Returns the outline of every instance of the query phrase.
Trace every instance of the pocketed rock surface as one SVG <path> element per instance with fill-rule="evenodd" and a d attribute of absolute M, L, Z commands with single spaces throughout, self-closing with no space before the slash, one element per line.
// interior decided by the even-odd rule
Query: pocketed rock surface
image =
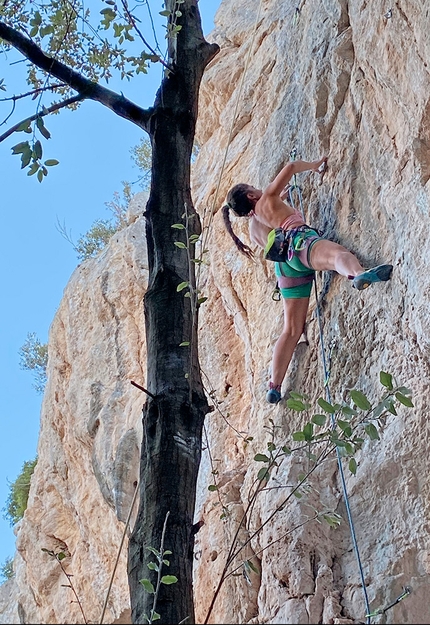
<path fill-rule="evenodd" d="M 201 367 L 215 410 L 206 416 L 206 438 L 199 479 L 196 520 L 202 522 L 195 544 L 196 623 L 204 623 L 214 592 L 218 592 L 209 623 L 365 623 L 367 609 L 361 576 L 365 584 L 369 609 L 373 611 L 389 606 L 408 586 L 412 593 L 374 622 L 430 623 L 429 483 L 428 479 L 430 318 L 429 313 L 430 147 L 429 10 L 421 0 L 403 0 L 390 7 L 379 1 L 301 3 L 299 12 L 293 3 L 263 0 L 257 24 L 258 2 L 223 0 L 210 38 L 222 47 L 206 71 L 200 93 L 198 134 L 199 154 L 193 169 L 193 198 L 205 226 L 208 265 L 202 266 L 201 288 L 207 298 L 200 311 Z M 72 275 L 50 330 L 48 382 L 42 408 L 38 456 L 27 511 L 16 529 L 15 578 L 0 587 L 0 623 L 80 623 L 83 617 L 66 588 L 60 567 L 44 550 L 63 550 L 88 622 L 98 622 L 114 565 L 138 474 L 143 394 L 129 382 L 145 383 L 145 339 L 142 301 L 148 275 L 144 231 L 145 196 L 137 195 L 130 206 L 129 223 L 96 259 L 83 262 Z M 248 507 L 262 463 L 254 460 L 256 454 L 270 455 L 270 445 L 293 447 L 292 437 L 312 415 L 265 403 L 272 351 L 283 324 L 282 304 L 270 298 L 275 284 L 273 267 L 258 251 L 255 263 L 240 255 L 224 228 L 220 209 L 230 186 L 243 181 L 263 189 L 289 159 L 293 148 L 298 158 L 310 161 L 328 153 L 328 169 L 321 182 L 312 172 L 298 175 L 306 220 L 354 252 L 365 267 L 388 262 L 394 266 L 392 280 L 359 292 L 336 273 L 318 273 L 307 320 L 307 341 L 298 344 L 282 390 L 306 394 L 312 407 L 329 390 L 332 404 L 349 400 L 349 389 L 360 389 L 373 404 L 381 397 L 380 371 L 389 372 L 399 385 L 411 389 L 414 408 L 401 405 L 384 419 L 377 441 L 365 435 L 354 476 L 343 461 L 345 483 L 361 568 L 353 542 L 337 459 L 333 454 L 311 474 L 310 488 L 284 502 L 303 471 L 309 470 L 312 460 L 301 454 L 281 455 L 263 491 Z M 104 623 L 130 623 L 125 545 L 120 559 Z M 233 538 L 243 547 L 219 592 L 217 588 Z M 236 233 L 249 245 L 247 219 L 231 218 Z M 311 519 L 319 512 L 341 521 L 338 527 Z"/>

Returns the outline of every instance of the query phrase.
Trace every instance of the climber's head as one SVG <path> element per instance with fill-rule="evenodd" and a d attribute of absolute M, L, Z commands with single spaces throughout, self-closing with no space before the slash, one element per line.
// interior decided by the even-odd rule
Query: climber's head
<path fill-rule="evenodd" d="M 229 211 L 232 210 L 237 217 L 251 217 L 256 203 L 263 193 L 249 184 L 240 183 L 231 188 L 227 195 L 227 203 L 222 207 L 224 221 L 226 228 L 240 252 L 252 259 L 253 253 L 251 249 L 240 240 L 234 233 L 230 222 Z"/>

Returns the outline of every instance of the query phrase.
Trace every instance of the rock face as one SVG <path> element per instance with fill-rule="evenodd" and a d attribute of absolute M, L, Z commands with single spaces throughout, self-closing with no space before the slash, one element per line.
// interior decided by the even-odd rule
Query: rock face
<path fill-rule="evenodd" d="M 429 428 L 427 415 L 430 372 L 430 323 L 428 311 L 430 214 L 430 76 L 430 10 L 422 0 L 402 0 L 390 8 L 378 0 L 302 2 L 223 0 L 212 37 L 222 48 L 207 70 L 201 92 L 198 137 L 201 148 L 193 173 L 194 201 L 204 221 L 208 266 L 201 273 L 201 287 L 208 300 L 201 308 L 201 366 L 215 410 L 208 415 L 196 514 L 201 526 L 195 541 L 196 622 L 205 622 L 214 593 L 218 592 L 208 623 L 365 623 L 367 611 L 387 608 L 408 587 L 412 593 L 376 619 L 386 623 L 429 623 L 430 563 L 428 453 Z M 142 301 L 147 278 L 143 209 L 146 198 L 136 195 L 130 208 L 130 223 L 96 259 L 81 263 L 72 276 L 50 330 L 48 383 L 43 403 L 37 461 L 26 514 L 17 528 L 16 578 L 1 587 L 0 605 L 1 623 L 81 623 L 84 619 L 57 561 L 44 550 L 65 553 L 62 563 L 80 599 L 87 622 L 99 622 L 108 587 L 115 572 L 103 622 L 130 623 L 126 565 L 127 521 L 138 475 L 143 395 L 130 381 L 145 385 L 145 339 Z M 306 220 L 353 251 L 365 267 L 385 262 L 395 265 L 391 282 L 358 293 L 338 274 L 319 274 L 311 300 L 306 342 L 298 344 L 283 387 L 307 395 L 312 406 L 329 388 L 332 403 L 348 401 L 348 389 L 359 388 L 373 403 L 381 396 L 380 371 L 390 372 L 398 383 L 411 389 L 414 408 L 402 406 L 384 420 L 379 440 L 364 439 L 355 476 L 343 461 L 346 496 L 335 454 L 315 470 L 301 498 L 287 496 L 313 462 L 303 454 L 282 455 L 263 491 L 253 500 L 258 470 L 267 465 L 253 458 L 292 443 L 292 437 L 312 415 L 264 403 L 272 349 L 282 327 L 282 304 L 272 300 L 273 266 L 258 255 L 255 264 L 239 254 L 224 229 L 220 209 L 229 188 L 241 180 L 263 188 L 289 159 L 293 148 L 298 157 L 310 161 L 328 152 L 330 165 L 321 185 L 311 173 L 298 176 Z M 219 593 L 217 588 L 233 539 L 240 550 Z M 312 519 L 317 510 L 341 516 L 339 528 Z M 249 244 L 246 220 L 232 219 L 237 234 Z M 115 566 L 124 533 L 125 543 Z"/>

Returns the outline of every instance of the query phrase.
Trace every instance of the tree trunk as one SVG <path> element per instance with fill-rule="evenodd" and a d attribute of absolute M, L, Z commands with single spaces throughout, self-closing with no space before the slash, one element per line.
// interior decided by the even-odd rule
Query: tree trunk
<path fill-rule="evenodd" d="M 197 115 L 199 85 L 206 66 L 219 50 L 219 46 L 204 41 L 196 0 L 165 0 L 165 7 L 171 14 L 170 26 L 179 25 L 182 29 L 168 37 L 170 73 L 163 80 L 153 108 L 145 110 L 125 98 L 84 77 L 70 67 L 48 55 L 25 34 L 0 20 L 0 37 L 23 54 L 30 62 L 67 84 L 80 94 L 36 115 L 40 116 L 79 100 L 90 99 L 97 101 L 149 133 L 152 146 L 152 176 L 150 196 L 146 209 L 149 282 L 145 300 L 147 351 L 147 385 L 150 395 L 143 412 L 143 439 L 141 457 L 140 506 L 129 544 L 129 582 L 133 623 L 151 622 L 154 595 L 147 592 L 139 580 L 150 579 L 157 591 L 156 611 L 161 615 L 160 623 L 194 622 L 192 581 L 194 532 L 193 525 L 196 485 L 200 461 L 203 423 L 208 407 L 201 380 L 198 358 L 197 329 L 198 306 L 193 305 L 193 297 L 185 297 L 188 289 L 177 291 L 178 284 L 187 282 L 194 287 L 194 267 L 186 250 L 176 246 L 175 241 L 185 243 L 191 234 L 200 234 L 200 222 L 192 204 L 190 188 L 190 165 Z M 165 550 L 171 550 L 169 566 L 163 565 L 162 575 L 176 575 L 177 583 L 161 584 L 158 592 L 155 572 L 146 565 L 157 560 L 156 555 L 147 548 L 159 550 L 163 536 Z M 184 214 L 188 215 L 189 231 L 172 228 L 173 224 L 184 223 Z M 168 514 L 165 534 L 163 529 Z"/>
<path fill-rule="evenodd" d="M 175 40 L 171 39 L 169 45 L 173 72 L 163 79 L 148 126 L 153 151 L 151 192 L 146 211 L 149 270 L 149 282 L 145 300 L 147 351 L 147 388 L 154 397 L 148 398 L 143 411 L 143 439 L 141 457 L 140 504 L 136 522 L 129 543 L 129 581 L 133 623 L 145 623 L 150 619 L 154 596 L 146 591 L 140 580 L 146 577 L 156 586 L 156 573 L 147 567 L 148 562 L 157 562 L 156 556 L 148 548 L 160 549 L 164 523 L 169 512 L 163 547 L 173 553 L 167 556 L 170 566 L 163 566 L 162 575 L 176 575 L 178 583 L 160 585 L 157 599 L 156 612 L 160 614 L 160 623 L 194 623 L 193 593 L 192 588 L 194 532 L 193 527 L 196 485 L 200 461 L 203 423 L 208 406 L 202 385 L 198 360 L 197 327 L 197 311 L 192 305 L 192 298 L 184 296 L 188 289 L 177 292 L 177 286 L 183 282 L 194 283 L 194 263 L 189 263 L 187 250 L 176 247 L 175 241 L 186 243 L 186 231 L 172 228 L 172 224 L 185 223 L 184 214 L 189 216 L 189 234 L 200 234 L 200 221 L 193 208 L 190 190 L 190 165 L 197 115 L 198 90 L 205 67 L 218 51 L 218 46 L 209 44 L 204 40 L 196 0 L 187 0 L 179 6 L 182 15 L 177 21 L 182 27 Z M 166 7 L 171 10 L 175 3 L 171 0 Z M 180 346 L 184 341 L 190 345 Z"/>

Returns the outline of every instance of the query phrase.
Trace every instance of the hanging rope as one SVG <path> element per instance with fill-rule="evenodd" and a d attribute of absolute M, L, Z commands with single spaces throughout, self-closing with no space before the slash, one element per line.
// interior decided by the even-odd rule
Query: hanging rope
<path fill-rule="evenodd" d="M 336 445 L 336 452 L 343 493 L 350 531 L 359 571 L 365 602 L 367 623 L 370 624 L 370 608 L 367 591 L 365 584 L 364 574 L 357 542 L 355 530 L 351 512 L 345 479 L 339 448 Z M 322 325 L 322 319 L 318 297 L 316 282 L 314 277 L 314 283 L 316 302 L 316 309 L 318 322 L 324 379 L 325 392 L 328 403 L 332 404 L 330 390 L 328 382 L 330 374 L 327 364 Z M 292 192 L 294 188 L 297 192 L 300 208 L 303 218 L 305 218 L 303 199 L 300 186 L 297 183 L 296 174 L 293 178 L 294 185 L 289 192 L 290 199 L 292 200 Z M 331 420 L 332 428 L 336 428 L 336 420 L 334 414 L 331 414 Z M 295 147 L 290 154 L 291 159 L 295 161 L 296 153 Z M 330 351 L 330 359 L 331 357 L 331 349 Z"/>

